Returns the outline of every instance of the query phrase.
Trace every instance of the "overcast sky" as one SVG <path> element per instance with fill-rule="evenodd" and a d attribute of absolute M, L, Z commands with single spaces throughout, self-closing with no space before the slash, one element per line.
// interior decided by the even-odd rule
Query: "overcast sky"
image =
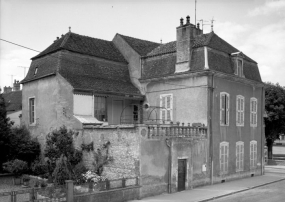
<path fill-rule="evenodd" d="M 50 45 L 57 37 L 68 32 L 68 27 L 71 26 L 71 31 L 75 33 L 105 40 L 112 40 L 116 33 L 151 41 L 165 43 L 176 40 L 176 28 L 179 24 L 179 19 L 190 15 L 191 23 L 195 24 L 195 0 L 91 0 L 0 0 L 0 38 L 35 50 L 42 51 Z M 285 87 L 285 0 L 197 0 L 197 22 L 201 19 L 208 21 L 214 18 L 214 32 L 229 43 L 256 61 L 259 67 L 263 81 L 278 82 Z M 38 53 L 5 42 L 0 40 L 0 87 L 11 85 L 11 74 L 13 79 L 22 80 L 24 76 L 24 67 L 29 67 L 31 62 L 30 58 Z M 210 32 L 210 25 L 204 25 L 204 33 Z M 203 22 L 208 24 L 211 22 Z"/>

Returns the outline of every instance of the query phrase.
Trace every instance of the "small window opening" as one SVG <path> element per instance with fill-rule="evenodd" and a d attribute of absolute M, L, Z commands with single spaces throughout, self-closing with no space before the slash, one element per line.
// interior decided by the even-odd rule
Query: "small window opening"
<path fill-rule="evenodd" d="M 38 69 L 38 67 L 36 67 L 34 72 L 34 76 L 36 76 Z"/>
<path fill-rule="evenodd" d="M 225 183 L 225 180 L 222 180 L 221 183 Z"/>
<path fill-rule="evenodd" d="M 254 174 L 251 174 L 251 177 L 254 177 Z"/>

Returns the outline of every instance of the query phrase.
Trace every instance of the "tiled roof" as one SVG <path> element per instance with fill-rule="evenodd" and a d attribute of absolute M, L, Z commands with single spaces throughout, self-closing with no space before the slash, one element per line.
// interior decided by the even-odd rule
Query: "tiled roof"
<path fill-rule="evenodd" d="M 106 59 L 109 60 L 121 62 L 126 62 L 123 56 L 111 41 L 109 41 L 98 39 L 69 32 L 57 40 L 46 49 L 42 52 L 36 56 L 32 58 L 33 60 L 37 58 L 41 57 L 47 54 L 58 51 L 63 49 L 78 53 L 79 53 Z"/>
<path fill-rule="evenodd" d="M 135 38 L 118 34 L 120 36 L 136 51 L 139 55 L 144 56 L 155 48 L 159 46 L 161 44 L 157 43 L 148 41 Z"/>
<path fill-rule="evenodd" d="M 59 52 L 56 53 L 50 54 L 49 55 L 49 56 L 41 58 L 34 59 L 31 64 L 28 72 L 26 76 L 21 82 L 22 84 L 30 81 L 34 80 L 50 75 L 56 74 L 58 65 L 59 65 Z M 36 70 L 37 67 L 37 72 Z"/>
<path fill-rule="evenodd" d="M 5 101 L 6 109 L 6 110 L 9 114 L 9 112 L 17 111 L 22 109 L 22 92 L 21 90 L 19 91 L 14 91 L 7 93 L 3 93 L 2 95 Z"/>
<path fill-rule="evenodd" d="M 205 65 L 204 58 L 204 51 L 200 47 L 206 46 L 212 48 L 208 50 L 208 57 L 209 69 L 222 72 L 229 74 L 234 74 L 234 67 L 230 55 L 232 53 L 240 51 L 235 48 L 219 37 L 215 33 L 211 32 L 211 33 L 200 35 L 195 37 L 193 41 L 193 46 L 190 67 L 191 68 L 190 72 L 192 71 L 203 70 Z M 175 73 L 176 53 L 176 40 L 159 46 L 146 55 L 143 61 L 142 79 L 161 77 L 174 74 Z M 247 79 L 249 79 L 261 82 L 260 74 L 256 62 L 247 56 L 243 54 L 245 59 L 244 66 L 244 74 Z M 220 53 L 214 50 L 222 51 Z"/>
<path fill-rule="evenodd" d="M 83 57 L 70 53 L 63 53 L 61 57 L 59 73 L 71 84 L 74 89 L 82 89 L 91 90 L 94 92 L 101 92 L 119 94 L 137 95 L 139 96 L 141 95 L 138 89 L 131 83 L 127 64 L 122 64 L 114 62 L 99 60 L 95 58 L 87 57 Z"/>

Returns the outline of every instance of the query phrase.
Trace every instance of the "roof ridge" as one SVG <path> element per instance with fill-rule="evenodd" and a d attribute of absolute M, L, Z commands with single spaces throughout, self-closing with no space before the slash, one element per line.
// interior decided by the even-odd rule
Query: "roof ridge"
<path fill-rule="evenodd" d="M 137 38 L 124 35 L 117 33 L 117 35 L 124 37 L 126 37 L 134 39 L 143 41 L 157 44 L 161 44 L 159 43 L 147 40 Z"/>
<path fill-rule="evenodd" d="M 94 39 L 107 42 L 112 42 L 112 41 L 101 39 L 93 37 L 88 36 L 75 33 L 71 32 L 72 34 L 77 35 L 82 37 L 91 38 L 89 39 Z"/>
<path fill-rule="evenodd" d="M 66 43 L 69 38 L 69 37 L 71 34 L 71 32 L 69 32 L 66 34 L 65 34 L 64 38 L 65 37 L 60 46 L 58 47 L 62 48 L 63 48 L 63 47 Z"/>

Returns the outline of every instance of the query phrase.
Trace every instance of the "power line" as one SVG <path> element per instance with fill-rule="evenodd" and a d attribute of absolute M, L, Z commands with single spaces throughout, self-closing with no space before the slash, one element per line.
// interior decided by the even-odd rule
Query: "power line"
<path fill-rule="evenodd" d="M 0 40 L 4 41 L 11 44 L 24 48 L 26 48 L 26 49 L 41 53 L 41 52 L 25 46 L 15 43 L 5 40 L 0 38 Z M 166 82 L 163 82 L 166 84 L 175 86 L 184 87 L 190 87 L 192 88 L 193 86 L 184 85 L 178 84 L 174 84 Z M 79 65 L 83 65 L 93 67 L 93 66 L 88 64 L 87 62 L 87 64 L 77 63 L 74 61 L 72 61 L 75 64 Z M 60 58 L 57 56 L 47 55 L 45 56 L 52 57 L 58 59 Z M 64 60 L 69 62 L 72 60 L 69 60 L 65 58 L 62 58 L 61 56 L 61 60 Z M 141 79 L 139 78 L 130 76 L 130 78 Z"/>

